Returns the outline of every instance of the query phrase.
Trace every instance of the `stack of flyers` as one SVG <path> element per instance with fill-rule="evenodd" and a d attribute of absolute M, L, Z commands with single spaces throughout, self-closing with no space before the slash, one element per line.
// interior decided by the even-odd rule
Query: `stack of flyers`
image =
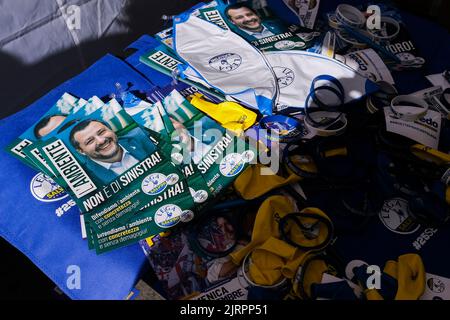
<path fill-rule="evenodd" d="M 189 103 L 187 99 L 173 86 L 153 93 L 153 103 L 139 98 L 131 92 L 121 94 L 120 101 L 113 99 L 106 103 L 94 96 L 87 100 L 76 98 L 66 92 L 38 122 L 7 147 L 8 151 L 28 165 L 44 173 L 70 195 L 80 210 L 90 249 L 95 249 L 98 254 L 131 244 L 190 221 L 200 212 L 244 170 L 255 157 L 255 151 L 245 142 L 223 128 Z M 187 92 L 196 90 L 181 87 Z"/>
<path fill-rule="evenodd" d="M 179 67 L 184 64 L 174 51 L 165 45 L 161 45 L 144 54 L 140 58 L 141 62 L 158 71 L 174 78 L 191 86 L 200 88 L 204 92 L 217 98 L 217 99 L 224 100 L 224 96 L 220 93 L 209 87 L 209 85 L 199 78 L 178 78 Z"/>
<path fill-rule="evenodd" d="M 190 15 L 196 16 L 215 24 L 225 30 L 230 30 L 241 36 L 262 51 L 295 50 L 305 50 L 315 45 L 320 37 L 320 33 L 313 31 L 315 21 L 320 1 L 312 0 L 305 4 L 301 2 L 299 10 L 296 14 L 301 14 L 300 25 L 287 25 L 280 19 L 274 15 L 268 7 L 254 1 L 241 1 L 229 4 L 219 0 L 220 1 L 213 1 L 207 4 L 200 4 L 189 11 Z M 153 36 L 168 48 L 173 50 L 173 28 L 171 27 L 161 31 Z"/>
<path fill-rule="evenodd" d="M 273 14 L 267 6 L 255 5 L 253 1 L 242 1 L 228 5 L 221 2 L 215 7 L 204 8 L 200 9 L 200 17 L 205 20 L 215 24 L 224 29 L 230 30 L 239 35 L 249 42 L 257 48 L 262 51 L 297 50 L 305 50 L 313 46 L 321 34 L 312 30 L 313 23 L 307 23 L 309 27 L 294 25 L 287 25 L 280 19 Z"/>

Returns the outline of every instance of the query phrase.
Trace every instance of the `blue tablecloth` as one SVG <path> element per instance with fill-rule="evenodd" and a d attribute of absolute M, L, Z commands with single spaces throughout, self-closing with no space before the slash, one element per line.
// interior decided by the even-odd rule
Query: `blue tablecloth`
<path fill-rule="evenodd" d="M 87 243 L 81 239 L 79 214 L 76 208 L 70 208 L 60 218 L 54 212 L 68 202 L 69 197 L 53 202 L 43 202 L 33 195 L 33 189 L 40 187 L 35 172 L 4 152 L 0 152 L 0 182 L 2 189 L 0 196 L 0 235 L 25 254 L 70 297 L 74 299 L 124 299 L 132 288 L 139 276 L 146 259 L 138 245 L 126 247 L 101 256 L 87 250 Z M 130 46 L 138 51 L 127 59 L 128 64 L 112 56 L 106 56 L 77 77 L 63 84 L 17 114 L 0 121 L 0 147 L 4 147 L 36 121 L 65 91 L 86 98 L 94 95 L 105 96 L 114 92 L 114 83 L 119 82 L 125 84 L 131 81 L 134 90 L 148 90 L 154 85 L 166 86 L 171 79 L 152 70 L 139 62 L 139 56 L 157 44 L 153 39 L 145 36 Z M 400 92 L 407 93 L 431 86 L 423 75 L 440 72 L 449 65 L 450 49 L 450 36 L 447 31 L 428 21 L 405 13 L 404 20 L 414 40 L 422 54 L 427 60 L 427 65 L 421 70 L 393 74 Z M 385 260 L 401 253 L 414 251 L 413 243 L 420 235 L 420 231 L 412 235 L 404 236 L 390 233 L 382 228 L 381 222 L 362 235 L 340 239 L 337 245 L 348 258 L 366 259 L 370 262 L 382 264 Z M 448 255 L 442 254 L 450 240 L 450 230 L 446 229 L 435 234 L 419 251 L 426 262 L 427 271 L 450 277 L 450 264 Z M 295 22 L 294 15 L 277 0 L 268 0 L 279 15 Z M 80 289 L 70 289 L 66 281 L 73 280 L 70 266 L 78 266 L 81 273 Z M 326 12 L 334 8 L 338 1 L 322 1 L 322 11 Z M 361 1 L 345 1 L 351 3 Z"/>

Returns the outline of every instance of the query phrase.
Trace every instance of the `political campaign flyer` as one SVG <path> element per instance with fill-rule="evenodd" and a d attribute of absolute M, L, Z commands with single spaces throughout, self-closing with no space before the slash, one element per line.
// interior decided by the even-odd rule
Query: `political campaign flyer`
<path fill-rule="evenodd" d="M 161 115 L 157 106 L 146 101 L 142 100 L 137 97 L 132 93 L 128 92 L 125 97 L 123 104 L 123 107 L 126 113 L 130 115 L 138 124 L 147 129 L 159 134 L 159 136 L 169 142 L 169 134 L 166 128 L 166 124 Z"/>
<path fill-rule="evenodd" d="M 126 112 L 111 114 L 107 111 L 101 109 L 75 123 L 42 145 L 40 149 L 42 154 L 52 169 L 58 175 L 62 185 L 77 203 L 80 209 L 85 215 L 85 221 L 97 232 L 106 228 L 110 229 L 117 225 L 125 222 L 136 212 L 155 201 L 169 201 L 168 197 L 184 193 L 189 194 L 186 183 L 179 170 L 168 160 L 164 156 Z M 157 221 L 161 226 L 165 226 L 167 221 Z"/>
<path fill-rule="evenodd" d="M 23 149 L 31 145 L 44 138 L 54 130 L 70 114 L 76 103 L 79 99 L 65 92 L 62 97 L 32 126 L 16 139 L 8 146 L 6 151 L 8 152 L 26 164 L 37 170 L 41 169 L 35 162 L 34 160 L 23 153 Z"/>
<path fill-rule="evenodd" d="M 155 34 L 154 37 L 163 44 L 172 49 L 173 47 L 173 28 L 171 27 L 166 29 L 165 29 Z"/>
<path fill-rule="evenodd" d="M 92 113 L 105 105 L 101 99 L 95 96 L 88 100 L 80 99 L 74 104 L 70 112 L 66 116 L 64 120 L 60 123 L 50 132 L 46 136 L 35 142 L 35 143 L 24 148 L 22 151 L 27 157 L 33 161 L 36 166 L 36 169 L 43 172 L 49 176 L 54 180 L 59 183 L 58 178 L 47 163 L 42 155 L 39 150 L 39 146 L 46 140 L 51 138 L 61 131 L 66 127 L 71 124 L 72 124 L 77 120 L 82 118 Z"/>
<path fill-rule="evenodd" d="M 170 132 L 173 133 L 175 130 L 171 121 L 160 101 L 159 101 L 152 105 L 147 103 L 146 104 L 146 108 L 132 115 L 132 118 L 142 127 L 154 135 L 155 131 L 160 134 L 161 134 L 158 142 L 158 146 L 163 154 L 169 159 L 177 165 L 179 165 L 182 172 L 186 179 L 193 199 L 196 205 L 196 210 L 201 210 L 204 204 L 210 196 L 210 192 L 203 177 L 195 166 L 192 161 L 186 162 L 181 162 L 171 156 L 180 150 L 176 143 L 173 145 L 165 124 L 167 124 Z M 124 108 L 129 114 L 130 112 L 130 108 Z M 140 102 L 136 105 L 142 106 L 144 102 Z M 139 99 L 135 98 L 135 104 Z M 162 117 L 160 111 L 164 113 Z"/>
<path fill-rule="evenodd" d="M 315 44 L 320 34 L 307 28 L 296 25 L 287 25 L 272 13 L 268 7 L 255 7 L 252 1 L 242 1 L 230 4 L 219 2 L 218 6 L 210 8 L 200 9 L 201 14 L 200 17 L 205 20 L 215 24 L 224 29 L 230 30 L 239 35 L 256 47 L 262 51 L 297 50 L 305 50 Z"/>
<path fill-rule="evenodd" d="M 190 222 L 194 217 L 195 213 L 193 210 L 192 198 L 189 192 L 180 193 L 175 195 L 176 189 L 171 192 L 169 188 L 166 193 L 156 199 L 145 208 L 141 210 L 126 222 L 109 229 L 100 232 L 96 232 L 87 226 L 92 248 L 95 248 L 97 254 L 103 253 L 125 246 L 135 243 L 140 240 L 147 238 L 166 231 L 170 228 L 174 228 L 180 224 Z M 186 184 L 179 184 L 180 189 L 185 188 Z M 170 199 L 164 202 L 164 198 Z"/>
<path fill-rule="evenodd" d="M 189 103 L 177 90 L 172 90 L 162 101 L 165 111 L 169 116 L 173 124 L 175 129 L 172 142 L 178 144 L 180 151 L 178 154 L 172 154 L 172 157 L 179 158 L 179 161 L 189 162 L 192 160 L 196 167 L 200 172 L 207 183 L 207 185 L 215 197 L 223 190 L 247 167 L 256 161 L 256 152 L 254 148 L 245 141 L 229 131 L 220 126 L 219 124 Z"/>

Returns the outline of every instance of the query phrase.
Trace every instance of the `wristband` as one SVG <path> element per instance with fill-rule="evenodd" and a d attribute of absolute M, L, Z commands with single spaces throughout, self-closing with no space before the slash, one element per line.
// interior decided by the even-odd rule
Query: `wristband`
<path fill-rule="evenodd" d="M 345 114 L 337 112 L 317 111 L 308 114 L 304 121 L 306 129 L 314 136 L 320 136 L 325 137 L 339 135 L 345 132 L 348 122 Z M 331 128 L 340 123 L 342 124 L 336 128 Z M 326 123 L 323 125 L 315 125 L 318 123 L 320 124 L 321 122 Z"/>
<path fill-rule="evenodd" d="M 362 49 L 367 47 L 367 44 L 363 42 L 361 42 L 350 35 L 345 31 L 343 30 L 336 30 L 336 34 L 339 39 L 347 44 L 359 49 Z"/>
<path fill-rule="evenodd" d="M 389 83 L 384 81 L 378 81 L 377 84 L 379 87 L 379 91 L 368 97 L 367 100 L 366 107 L 369 113 L 373 114 L 377 112 L 381 109 L 387 106 L 390 106 L 392 99 L 396 96 L 398 96 L 398 93 L 395 87 Z"/>
<path fill-rule="evenodd" d="M 400 95 L 391 100 L 391 110 L 396 116 L 402 120 L 412 122 L 423 117 L 427 112 L 429 107 L 425 100 L 419 98 L 414 96 L 408 95 Z"/>
<path fill-rule="evenodd" d="M 336 17 L 338 21 L 346 25 L 359 28 L 363 27 L 366 21 L 366 19 L 364 15 L 360 10 L 353 6 L 346 4 L 341 4 L 337 6 L 336 11 Z"/>
<path fill-rule="evenodd" d="M 368 32 L 373 36 L 374 40 L 388 41 L 393 39 L 397 37 L 400 31 L 400 25 L 397 20 L 394 19 L 390 17 L 381 17 L 381 24 L 383 27 L 383 23 L 385 27 L 380 30 L 378 29 L 368 29 Z M 393 31 L 392 34 L 388 35 L 383 35 L 383 30 L 386 30 L 386 34 L 389 28 L 388 25 L 392 26 Z"/>

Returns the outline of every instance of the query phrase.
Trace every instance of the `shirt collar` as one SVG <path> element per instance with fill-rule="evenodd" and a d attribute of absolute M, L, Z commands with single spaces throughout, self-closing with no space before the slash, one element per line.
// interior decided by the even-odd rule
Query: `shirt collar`
<path fill-rule="evenodd" d="M 269 31 L 267 27 L 263 24 L 261 24 L 263 28 L 262 29 L 260 32 L 256 32 L 250 31 L 243 29 L 242 30 L 248 34 L 253 36 L 256 35 L 260 35 L 264 33 L 264 32 L 268 32 Z"/>
<path fill-rule="evenodd" d="M 129 155 L 129 152 L 119 144 L 119 145 L 123 152 L 122 154 L 122 158 L 119 162 L 111 163 L 104 162 L 99 160 L 91 159 L 91 160 L 108 170 L 111 170 L 111 168 L 116 167 L 121 164 L 127 155 Z"/>

